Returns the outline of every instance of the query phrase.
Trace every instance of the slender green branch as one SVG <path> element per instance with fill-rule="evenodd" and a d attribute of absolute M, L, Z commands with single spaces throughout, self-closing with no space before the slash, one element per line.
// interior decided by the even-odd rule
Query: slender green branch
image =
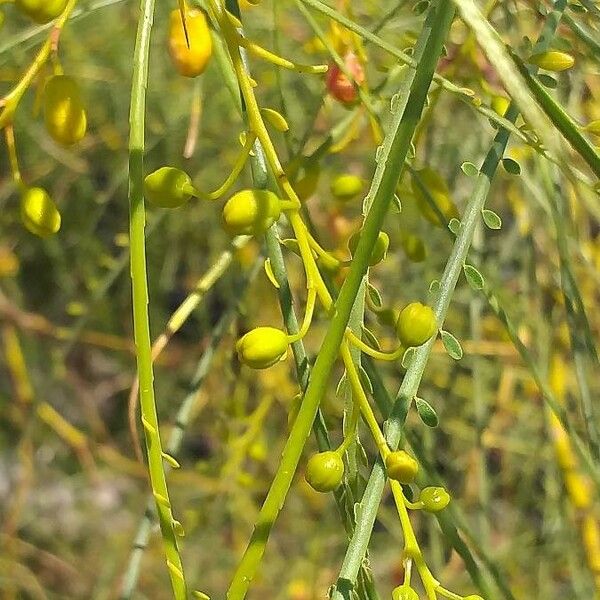
<path fill-rule="evenodd" d="M 439 293 L 435 308 L 437 320 L 440 325 L 444 322 L 454 289 L 460 275 L 494 176 L 508 142 L 509 132 L 503 128 L 497 134 L 493 144 L 484 161 L 476 182 L 475 188 L 467 206 L 459 233 L 457 237 L 440 283 Z M 379 460 L 374 467 L 361 503 L 361 513 L 364 517 L 357 526 L 344 560 L 340 573 L 339 586 L 341 590 L 351 589 L 356 574 L 356 570 L 364 556 L 383 491 L 385 480 L 385 472 L 382 464 Z M 396 398 L 391 415 L 387 422 L 386 438 L 391 449 L 397 448 L 400 441 L 404 422 L 413 398 L 416 394 L 433 345 L 432 339 L 416 350 Z M 506 116 L 508 120 L 514 121 L 518 113 L 516 107 L 510 107 Z"/>
<path fill-rule="evenodd" d="M 450 0 L 441 0 L 437 6 L 431 7 L 423 28 L 415 54 L 419 63 L 405 108 L 402 112 L 393 115 L 394 126 L 398 128 L 396 133 L 405 143 L 409 144 L 423 109 L 429 87 L 454 15 L 454 8 Z M 358 522 L 344 559 L 332 599 L 337 600 L 349 599 L 355 584 L 357 574 L 366 552 L 382 494 L 385 480 L 385 471 L 382 461 L 378 460 L 375 464 L 359 507 L 361 518 Z M 416 350 L 412 365 L 413 374 L 408 383 L 413 391 L 410 398 L 415 395 L 433 340 Z M 392 449 L 397 448 L 404 416 L 401 420 L 394 419 L 392 414 L 392 419 L 388 420 L 387 441 Z M 457 252 L 450 264 L 457 264 L 447 277 L 453 288 L 460 272 L 464 261 Z M 376 207 L 377 193 L 371 205 L 369 200 L 372 196 L 371 191 L 365 200 L 366 209 L 370 208 L 363 235 Z M 406 158 L 406 152 L 394 155 L 402 161 L 396 164 L 399 171 Z M 420 370 L 414 369 L 419 354 L 425 359 Z M 467 245 L 457 243 L 459 250 L 466 255 Z M 436 315 L 440 324 L 443 320 L 439 305 Z M 473 225 L 480 214 L 477 210 L 471 218 Z M 409 402 L 401 402 L 403 410 L 407 410 Z M 405 379 L 409 377 L 410 369 Z"/>
<path fill-rule="evenodd" d="M 326 334 L 299 412 L 284 449 L 279 467 L 260 512 L 256 526 L 247 549 L 235 573 L 229 592 L 229 598 L 236 599 L 244 598 L 261 561 L 269 534 L 283 504 L 300 458 L 305 441 L 309 433 L 342 343 L 346 326 L 359 288 L 400 175 L 400 168 L 407 156 L 413 134 L 420 116 L 436 63 L 431 66 L 431 75 L 417 86 L 419 92 L 413 110 L 405 111 L 406 118 L 391 129 L 390 142 L 378 150 L 377 163 L 384 166 L 375 175 L 372 207 L 364 225 L 360 241 L 356 250 L 351 267 L 332 312 L 333 316 Z M 241 74 L 245 99 L 254 115 L 257 109 L 253 92 Z M 272 168 L 278 164 L 276 157 L 269 154 L 274 151 L 271 143 L 269 148 L 265 150 Z M 264 133 L 257 129 L 256 134 L 263 142 Z M 300 226 L 296 219 L 292 226 Z M 309 251 L 305 259 L 312 259 Z"/>
<path fill-rule="evenodd" d="M 222 339 L 239 309 L 239 304 L 244 292 L 259 270 L 263 260 L 259 260 L 248 276 L 241 280 L 237 286 L 236 293 L 232 296 L 239 301 L 232 303 L 213 329 L 210 340 L 198 364 L 187 393 L 178 410 L 175 419 L 175 425 L 171 433 L 167 446 L 167 454 L 176 459 L 181 447 L 186 430 L 191 421 L 194 406 L 197 401 L 198 393 L 210 371 L 215 354 Z M 137 586 L 142 557 L 147 547 L 151 532 L 151 526 L 155 519 L 154 508 L 154 499 L 150 497 L 136 534 L 121 588 L 120 596 L 121 600 L 130 600 Z"/>
<path fill-rule="evenodd" d="M 565 23 L 582 42 L 588 46 L 588 47 L 597 58 L 600 58 L 600 43 L 596 37 L 576 20 L 568 13 L 566 13 L 563 18 Z"/>
<path fill-rule="evenodd" d="M 186 600 L 187 592 L 182 563 L 178 548 L 163 461 L 163 455 L 153 385 L 153 372 L 148 311 L 148 293 L 145 242 L 145 211 L 143 191 L 145 134 L 145 96 L 148 78 L 148 61 L 155 0 L 140 0 L 140 11 L 134 56 L 134 65 L 132 83 L 130 118 L 129 161 L 130 246 L 134 331 L 140 388 L 140 399 L 147 451 L 150 480 L 159 520 L 167 566 L 176 600 Z"/>
<path fill-rule="evenodd" d="M 277 291 L 286 329 L 291 336 L 299 333 L 300 327 L 294 310 L 291 290 L 276 224 L 266 234 L 267 251 L 273 274 L 278 285 Z M 354 525 L 354 500 L 353 491 L 345 481 L 334 493 L 335 500 L 347 534 L 351 535 Z M 252 174 L 255 187 L 260 188 L 271 187 L 276 190 L 276 184 L 267 170 L 267 160 L 262 145 L 257 141 L 254 147 L 254 154 L 251 158 Z M 302 340 L 298 340 L 291 344 L 300 388 L 305 392 L 310 378 L 310 366 L 307 354 Z M 313 424 L 313 431 L 320 451 L 331 450 L 331 444 L 323 415 L 319 409 Z M 366 564 L 362 566 L 360 576 L 360 583 L 364 598 L 371 600 L 378 600 L 378 595 L 373 584 L 371 573 Z M 239 8 L 236 0 L 231 0 L 226 4 L 232 13 L 240 17 Z M 229 63 L 222 61 L 220 64 L 222 71 L 233 70 Z M 245 66 L 249 72 L 246 56 L 242 53 Z M 239 110 L 242 110 L 242 104 L 237 102 Z"/>
<path fill-rule="evenodd" d="M 588 165 L 595 175 L 600 179 L 600 155 L 589 141 L 582 135 L 578 126 L 570 116 L 552 97 L 522 61 L 513 53 L 511 53 L 517 67 L 527 84 L 532 94 L 556 128 Z"/>

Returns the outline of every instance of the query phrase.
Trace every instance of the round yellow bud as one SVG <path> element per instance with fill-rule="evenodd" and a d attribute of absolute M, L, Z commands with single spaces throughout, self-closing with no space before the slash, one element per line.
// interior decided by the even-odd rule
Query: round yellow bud
<path fill-rule="evenodd" d="M 401 245 L 407 257 L 413 262 L 421 262 L 425 260 L 427 254 L 424 242 L 421 238 L 413 234 L 406 234 L 401 237 Z"/>
<path fill-rule="evenodd" d="M 46 190 L 37 187 L 27 189 L 23 194 L 21 200 L 21 218 L 24 225 L 31 233 L 43 238 L 48 237 L 58 232 L 61 225 L 61 216 L 55 204 L 46 191 Z"/>
<path fill-rule="evenodd" d="M 434 335 L 438 328 L 436 318 L 432 308 L 419 302 L 415 302 L 408 305 L 401 311 L 396 324 L 396 332 L 399 339 L 404 346 L 411 347 L 422 345 Z"/>
<path fill-rule="evenodd" d="M 392 591 L 392 600 L 419 600 L 419 597 L 416 591 L 408 585 L 404 584 L 397 587 Z"/>
<path fill-rule="evenodd" d="M 279 219 L 281 212 L 281 203 L 279 198 L 271 191 L 254 189 L 240 191 L 230 198 L 225 205 L 223 211 L 223 226 L 230 235 L 250 235 L 257 236 L 266 232 L 269 227 Z"/>
<path fill-rule="evenodd" d="M 572 68 L 575 62 L 574 58 L 570 55 L 566 53 L 558 51 L 548 51 L 535 55 L 530 58 L 529 62 L 545 70 L 556 72 L 560 72 Z"/>
<path fill-rule="evenodd" d="M 85 135 L 87 128 L 87 118 L 79 87 L 74 79 L 65 75 L 55 75 L 48 80 L 44 89 L 44 119 L 46 128 L 51 137 L 57 142 L 65 146 L 70 146 L 80 141 Z"/>
<path fill-rule="evenodd" d="M 314 490 L 321 492 L 327 492 L 335 490 L 342 482 L 344 471 L 344 464 L 340 455 L 334 451 L 327 451 L 313 455 L 309 460 L 306 468 L 305 479 Z"/>
<path fill-rule="evenodd" d="M 351 200 L 360 194 L 363 190 L 364 184 L 361 178 L 352 174 L 343 174 L 334 178 L 330 187 L 332 195 L 338 199 L 343 201 L 347 201 Z"/>
<path fill-rule="evenodd" d="M 15 5 L 19 11 L 30 18 L 38 24 L 45 24 L 55 19 L 62 14 L 67 4 L 67 0 L 15 0 Z"/>
<path fill-rule="evenodd" d="M 446 508 L 450 501 L 450 496 L 446 490 L 442 487 L 427 487 L 420 491 L 419 501 L 423 503 L 423 508 L 425 511 L 433 513 L 438 512 Z"/>
<path fill-rule="evenodd" d="M 147 176 L 144 182 L 144 194 L 146 199 L 154 205 L 163 208 L 176 208 L 181 206 L 188 202 L 193 195 L 194 189 L 191 179 L 185 172 L 177 168 L 165 166 L 160 168 Z"/>
<path fill-rule="evenodd" d="M 287 335 L 282 330 L 271 327 L 259 327 L 252 330 L 239 339 L 236 345 L 236 351 L 241 362 L 254 369 L 265 369 L 284 359 L 287 355 L 288 345 Z"/>
<path fill-rule="evenodd" d="M 408 484 L 413 482 L 418 471 L 418 464 L 416 460 L 403 450 L 402 450 L 389 453 L 385 461 L 387 473 L 389 478 L 404 484 Z"/>

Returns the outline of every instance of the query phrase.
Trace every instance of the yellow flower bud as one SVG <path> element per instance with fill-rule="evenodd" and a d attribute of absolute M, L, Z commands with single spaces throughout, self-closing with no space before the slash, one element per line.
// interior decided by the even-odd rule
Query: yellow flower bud
<path fill-rule="evenodd" d="M 206 68 L 212 53 L 212 41 L 206 17 L 202 11 L 197 9 L 187 10 L 185 19 L 188 36 L 186 40 L 181 14 L 178 9 L 173 9 L 170 14 L 168 43 L 170 56 L 175 67 L 180 74 L 187 77 L 196 77 L 203 73 Z"/>
<path fill-rule="evenodd" d="M 177 208 L 188 202 L 194 193 L 194 188 L 190 177 L 182 170 L 172 167 L 165 166 L 160 168 L 146 177 L 144 183 L 144 194 L 146 199 L 154 205 L 163 208 Z"/>
<path fill-rule="evenodd" d="M 401 245 L 407 257 L 413 262 L 421 262 L 425 260 L 427 252 L 423 240 L 419 237 L 413 234 L 406 234 L 401 237 Z"/>
<path fill-rule="evenodd" d="M 389 478 L 404 484 L 408 484 L 413 482 L 418 471 L 418 462 L 406 452 L 402 450 L 398 451 L 392 452 L 387 456 L 385 461 L 387 473 Z"/>
<path fill-rule="evenodd" d="M 67 4 L 67 0 L 15 0 L 15 5 L 19 11 L 30 18 L 38 24 L 44 24 L 53 20 L 62 14 Z"/>
<path fill-rule="evenodd" d="M 363 192 L 364 182 L 360 177 L 350 174 L 343 174 L 336 177 L 332 182 L 330 187 L 332 195 L 338 199 L 343 201 L 347 201 L 351 200 Z"/>
<path fill-rule="evenodd" d="M 317 491 L 322 492 L 327 492 L 335 490 L 342 482 L 344 471 L 344 464 L 340 455 L 334 451 L 328 451 L 315 454 L 309 459 L 306 469 L 305 478 L 311 487 Z"/>
<path fill-rule="evenodd" d="M 558 51 L 549 51 L 532 56 L 529 62 L 545 70 L 556 72 L 560 72 L 572 68 L 575 62 L 574 58 L 570 55 L 566 53 Z"/>
<path fill-rule="evenodd" d="M 419 302 L 415 302 L 408 305 L 401 311 L 396 324 L 396 330 L 398 338 L 404 346 L 411 347 L 422 345 L 434 335 L 438 328 L 434 312 L 430 307 Z"/>
<path fill-rule="evenodd" d="M 230 235 L 252 235 L 257 236 L 266 232 L 269 227 L 280 218 L 281 210 L 281 202 L 275 194 L 266 190 L 243 190 L 231 197 L 225 205 L 223 211 L 223 223 L 226 230 Z"/>
<path fill-rule="evenodd" d="M 287 335 L 280 329 L 269 327 L 259 327 L 252 330 L 239 339 L 236 345 L 236 351 L 241 362 L 254 369 L 265 369 L 284 359 L 287 355 L 288 345 Z"/>
<path fill-rule="evenodd" d="M 46 190 L 37 187 L 27 189 L 23 194 L 21 201 L 21 218 L 24 225 L 31 233 L 43 238 L 48 237 L 58 232 L 61 225 L 61 216 L 55 204 L 46 191 Z"/>
<path fill-rule="evenodd" d="M 392 591 L 392 600 L 419 600 L 419 597 L 416 591 L 408 585 L 404 584 L 397 587 Z"/>
<path fill-rule="evenodd" d="M 427 487 L 422 489 L 418 501 L 423 502 L 425 511 L 433 513 L 438 512 L 446 508 L 450 501 L 450 496 L 446 490 L 442 487 Z"/>
<path fill-rule="evenodd" d="M 48 80 L 44 89 L 44 118 L 47 131 L 56 142 L 65 146 L 73 145 L 82 139 L 85 135 L 87 127 L 87 118 L 79 87 L 73 78 L 63 75 L 55 75 Z"/>

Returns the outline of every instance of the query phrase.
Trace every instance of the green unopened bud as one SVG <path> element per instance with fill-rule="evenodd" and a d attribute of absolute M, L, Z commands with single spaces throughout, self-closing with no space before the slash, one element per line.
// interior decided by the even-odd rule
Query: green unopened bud
<path fill-rule="evenodd" d="M 61 225 L 61 216 L 55 204 L 45 189 L 37 187 L 26 189 L 21 198 L 21 218 L 24 225 L 30 232 L 40 237 L 45 238 L 57 233 Z"/>
<path fill-rule="evenodd" d="M 334 451 L 325 451 L 314 455 L 309 459 L 306 469 L 305 478 L 311 487 L 317 491 L 322 492 L 327 492 L 335 490 L 342 482 L 344 471 L 344 464 L 340 455 Z"/>
<path fill-rule="evenodd" d="M 541 68 L 549 71 L 560 72 L 572 68 L 575 62 L 574 58 L 570 55 L 566 53 L 558 51 L 548 51 L 535 55 L 530 58 L 529 62 Z"/>
<path fill-rule="evenodd" d="M 419 597 L 416 591 L 408 585 L 402 585 L 395 588 L 392 592 L 392 600 L 419 600 Z"/>
<path fill-rule="evenodd" d="M 87 128 L 87 116 L 79 87 L 75 79 L 65 75 L 54 75 L 47 82 L 44 89 L 44 118 L 47 131 L 56 142 L 65 146 L 70 146 L 80 141 L 85 135 Z"/>
<path fill-rule="evenodd" d="M 344 174 L 336 177 L 331 184 L 331 192 L 333 196 L 343 201 L 348 201 L 356 197 L 362 192 L 364 184 L 362 179 L 356 175 L 348 174 Z"/>
<path fill-rule="evenodd" d="M 374 266 L 383 261 L 386 257 L 389 246 L 389 236 L 384 232 L 380 232 L 377 239 L 370 258 L 369 265 Z M 353 256 L 354 255 L 360 239 L 361 232 L 354 233 L 348 242 L 348 246 Z"/>
<path fill-rule="evenodd" d="M 281 203 L 279 198 L 273 193 L 267 190 L 244 190 L 237 193 L 228 200 L 223 209 L 223 223 L 226 230 L 230 235 L 250 235 L 257 236 L 266 232 L 269 227 L 279 219 L 281 212 Z"/>
<path fill-rule="evenodd" d="M 68 0 L 15 0 L 15 4 L 18 10 L 39 24 L 45 24 L 57 18 L 64 10 Z"/>
<path fill-rule="evenodd" d="M 182 206 L 190 200 L 194 192 L 194 188 L 190 177 L 183 171 L 174 167 L 165 166 L 160 168 L 146 177 L 144 184 L 144 193 L 147 200 L 154 205 L 163 208 L 176 208 Z"/>
<path fill-rule="evenodd" d="M 426 256 L 426 249 L 423 240 L 417 236 L 412 234 L 402 235 L 401 244 L 406 255 L 412 262 L 421 262 L 425 260 Z"/>
<path fill-rule="evenodd" d="M 271 327 L 258 327 L 249 332 L 239 339 L 236 345 L 236 350 L 238 354 L 240 361 L 252 368 L 259 369 L 265 369 L 282 360 L 287 356 L 288 344 L 287 335 L 282 330 Z"/>
<path fill-rule="evenodd" d="M 434 312 L 432 308 L 419 302 L 408 304 L 401 312 L 396 323 L 396 332 L 399 339 L 404 346 L 409 347 L 413 347 L 422 345 L 434 335 L 438 328 Z"/>
<path fill-rule="evenodd" d="M 446 490 L 442 487 L 427 487 L 422 489 L 418 500 L 424 504 L 423 509 L 428 512 L 435 513 L 440 511 L 447 507 L 450 501 L 450 496 Z"/>
<path fill-rule="evenodd" d="M 389 478 L 404 484 L 408 484 L 413 482 L 418 471 L 418 464 L 416 460 L 403 450 L 392 452 L 386 457 L 385 463 L 387 472 Z"/>

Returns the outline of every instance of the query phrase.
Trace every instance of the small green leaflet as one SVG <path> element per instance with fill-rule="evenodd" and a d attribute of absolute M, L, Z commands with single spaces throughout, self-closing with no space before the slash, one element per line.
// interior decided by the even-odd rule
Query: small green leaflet
<path fill-rule="evenodd" d="M 410 365 L 414 356 L 415 350 L 414 348 L 408 348 L 404 354 L 401 363 L 403 368 L 407 369 Z"/>
<path fill-rule="evenodd" d="M 441 334 L 442 341 L 448 355 L 455 360 L 460 360 L 463 355 L 463 351 L 461 346 L 458 340 L 450 333 L 442 329 Z"/>
<path fill-rule="evenodd" d="M 382 308 L 383 302 L 381 296 L 379 292 L 372 284 L 368 283 L 367 287 L 367 291 L 371 300 L 373 304 L 376 308 Z"/>
<path fill-rule="evenodd" d="M 478 270 L 473 266 L 468 264 L 464 264 L 463 268 L 465 276 L 470 286 L 475 290 L 482 290 L 485 284 L 484 278 Z"/>
<path fill-rule="evenodd" d="M 539 73 L 537 77 L 544 86 L 550 89 L 556 89 L 556 88 L 558 84 L 557 80 L 549 75 L 543 73 Z"/>
<path fill-rule="evenodd" d="M 369 330 L 366 326 L 362 325 L 362 335 L 363 339 L 368 345 L 377 350 L 381 350 L 381 347 L 374 333 Z"/>
<path fill-rule="evenodd" d="M 482 216 L 485 224 L 489 229 L 493 230 L 497 230 L 501 229 L 502 225 L 502 221 L 499 215 L 492 210 L 484 209 L 482 212 Z"/>
<path fill-rule="evenodd" d="M 374 391 L 373 388 L 372 383 L 365 369 L 359 364 L 359 375 L 363 389 L 364 389 L 373 396 Z"/>
<path fill-rule="evenodd" d="M 514 160 L 510 158 L 502 158 L 502 164 L 504 168 L 509 174 L 516 175 L 520 175 L 521 171 L 520 165 Z"/>
<path fill-rule="evenodd" d="M 461 224 L 459 220 L 455 218 L 453 218 L 449 221 L 448 225 L 448 229 L 455 235 L 459 235 L 458 234 L 460 230 Z"/>
<path fill-rule="evenodd" d="M 465 175 L 469 177 L 475 177 L 479 174 L 479 170 L 477 169 L 476 165 L 469 161 L 467 161 L 462 163 L 461 168 Z"/>
<path fill-rule="evenodd" d="M 417 411 L 423 423 L 429 427 L 433 428 L 438 426 L 439 422 L 439 419 L 435 411 L 431 405 L 426 401 L 418 397 L 414 397 L 415 402 Z"/>

